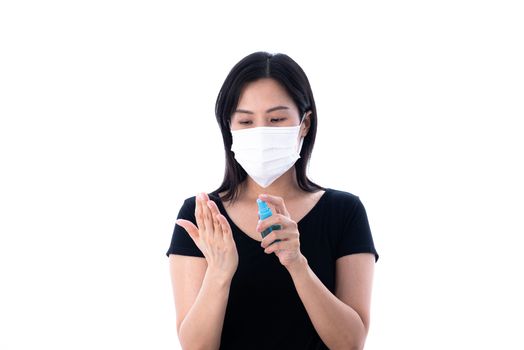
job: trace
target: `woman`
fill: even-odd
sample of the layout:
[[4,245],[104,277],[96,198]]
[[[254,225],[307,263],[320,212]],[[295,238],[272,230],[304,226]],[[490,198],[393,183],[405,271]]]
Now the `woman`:
[[[314,145],[317,121],[316,109],[309,81],[300,66],[286,55],[258,52],[247,56],[234,66],[221,88],[216,103],[216,117],[222,133],[226,155],[225,179],[217,190],[186,199],[180,210],[168,252],[177,318],[177,332],[183,349],[363,349],[369,326],[370,301],[374,265],[378,257],[373,242],[365,210],[359,198],[351,193],[322,187],[310,181],[306,175],[307,165]],[[258,221],[257,199],[264,201],[273,209],[271,217]],[[260,232],[280,224],[280,228],[263,237]]]

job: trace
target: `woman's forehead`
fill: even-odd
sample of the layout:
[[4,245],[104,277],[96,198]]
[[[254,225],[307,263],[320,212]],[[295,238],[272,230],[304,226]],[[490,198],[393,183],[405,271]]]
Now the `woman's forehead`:
[[274,79],[264,78],[247,84],[244,86],[240,95],[236,110],[255,112],[264,112],[268,113],[276,110],[291,112],[296,112],[297,109],[292,99],[283,86]]

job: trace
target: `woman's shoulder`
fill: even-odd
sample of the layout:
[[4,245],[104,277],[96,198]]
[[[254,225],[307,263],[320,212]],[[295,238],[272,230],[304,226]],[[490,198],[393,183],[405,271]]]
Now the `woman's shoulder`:
[[186,218],[190,219],[188,218],[194,217],[194,214],[196,202],[196,196],[192,196],[184,199],[180,206],[180,203],[179,206],[179,217]]
[[325,188],[326,192],[324,195],[325,197],[325,210],[332,215],[339,216],[345,216],[349,215],[360,207],[362,204],[359,196],[353,193],[346,190],[329,188]]
[[183,200],[183,206],[192,205],[194,206],[195,204],[196,199],[196,195],[188,197]]
[[[192,196],[188,197],[183,200],[182,207],[193,208],[194,210],[196,203],[196,194]],[[214,191],[210,191],[212,192],[206,192],[209,198],[210,199],[216,202],[220,201],[221,196],[220,196],[218,192]]]
[[350,192],[344,190],[329,188],[325,188],[325,195],[328,195],[329,199],[332,201],[340,203],[353,203],[353,204],[359,201],[359,196]]

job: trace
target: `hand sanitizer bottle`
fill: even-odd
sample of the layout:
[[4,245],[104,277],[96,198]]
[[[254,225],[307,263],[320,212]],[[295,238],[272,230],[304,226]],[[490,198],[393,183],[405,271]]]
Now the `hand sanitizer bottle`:
[[[258,211],[259,220],[263,220],[273,215],[272,214],[272,213],[266,202],[263,201],[259,199],[257,199]],[[262,238],[263,238],[273,231],[273,230],[277,230],[281,229],[281,225],[273,225],[261,232]],[[277,239],[273,243],[281,240]]]

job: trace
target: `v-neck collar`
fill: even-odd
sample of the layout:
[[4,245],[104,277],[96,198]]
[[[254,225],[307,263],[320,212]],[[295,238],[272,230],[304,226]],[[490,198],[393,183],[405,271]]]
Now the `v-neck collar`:
[[[220,208],[220,212],[224,215],[230,224],[233,231],[235,230],[243,236],[249,240],[255,242],[259,245],[262,240],[257,240],[253,238],[237,226],[235,222],[231,219],[224,206],[220,197],[217,192],[213,192],[209,194],[216,198],[216,202]],[[322,204],[326,199],[328,192],[332,192],[330,188],[325,188],[325,191],[315,204],[296,224],[300,227],[304,221],[314,214],[320,208]]]

